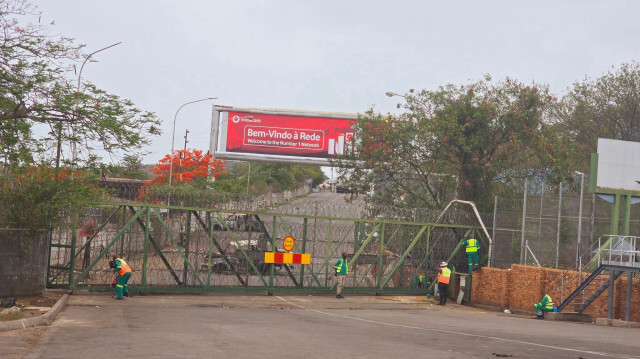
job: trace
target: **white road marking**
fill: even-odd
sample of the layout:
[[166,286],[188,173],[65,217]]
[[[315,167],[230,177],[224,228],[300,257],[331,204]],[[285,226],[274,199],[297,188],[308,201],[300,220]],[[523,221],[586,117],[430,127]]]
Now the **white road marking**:
[[567,351],[586,354],[596,355],[606,357],[610,357],[630,359],[640,359],[640,356],[632,356],[599,352],[563,347],[542,344],[511,339],[480,335],[466,333],[447,330],[442,330],[430,328],[424,328],[378,321],[337,314],[314,309],[308,309],[295,303],[289,301],[279,296],[275,297],[289,304],[304,310],[315,312],[321,314],[365,322],[389,326],[404,328],[421,330],[449,334],[462,335],[470,337],[495,340],[515,343],[541,347],[550,349]]

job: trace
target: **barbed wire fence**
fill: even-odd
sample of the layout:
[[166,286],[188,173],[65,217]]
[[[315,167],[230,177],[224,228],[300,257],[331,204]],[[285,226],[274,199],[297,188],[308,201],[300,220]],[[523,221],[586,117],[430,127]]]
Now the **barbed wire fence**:
[[[581,222],[581,248],[587,248],[602,235],[610,232],[611,204],[584,189],[584,194],[580,197],[580,183],[551,184],[541,183],[521,185],[522,191],[509,197],[495,197],[494,213],[479,213],[493,240],[492,266],[506,268],[516,263],[562,268],[569,268],[574,264],[577,254],[578,226]],[[301,187],[295,190],[261,195],[249,195],[242,193],[226,195],[225,201],[210,204],[210,208],[225,213],[255,212],[267,209],[269,213],[303,216],[379,220],[422,223],[442,223],[477,226],[477,220],[468,208],[460,208],[446,212],[424,208],[404,208],[388,206],[372,206],[363,201],[353,201],[353,197],[345,193],[344,203],[331,203],[310,200],[294,201],[310,192],[309,187]],[[436,243],[428,259],[430,267],[453,252],[463,234],[449,229],[431,231],[432,246]],[[107,187],[113,203],[132,203],[137,196],[140,184],[132,181],[112,182]],[[124,253],[140,253],[144,231],[133,225],[113,250],[115,254]],[[91,220],[95,223],[105,222],[110,212],[99,206],[87,208],[86,214],[77,220],[76,227],[80,229]],[[397,255],[405,250],[407,241],[417,230],[402,229],[396,233],[389,247]],[[103,238],[97,238],[91,251],[81,258],[80,268],[86,267],[89,261],[101,252],[101,243],[118,234],[115,227]],[[365,236],[369,234],[373,226],[366,226],[356,231],[346,226],[343,230],[355,245]],[[174,202],[186,207],[202,205],[201,197],[173,194]],[[639,206],[631,206],[631,234],[640,232]],[[71,243],[71,235],[68,228],[55,228],[52,234],[60,243]],[[415,263],[416,268],[426,260],[417,253],[424,253],[424,249],[420,243],[406,260]],[[154,224],[155,236],[160,247],[170,246],[170,238],[161,234],[160,224]],[[192,248],[198,257],[191,260],[197,266],[202,266],[205,252],[195,240]],[[53,249],[51,253],[51,263],[66,263],[70,259],[60,257],[65,251]],[[457,267],[464,267],[466,259],[462,250],[453,260]],[[111,276],[109,268],[96,268],[96,273],[105,276],[97,281],[102,282]],[[160,269],[162,263],[150,263],[151,272],[158,266],[158,275],[170,275]],[[199,229],[191,235],[202,238],[202,243],[207,243],[207,235]],[[167,253],[170,262],[181,262],[179,254]],[[315,226],[314,231],[327,232],[329,227]],[[179,209],[168,209],[165,216],[179,213]],[[184,227],[184,219],[179,219],[174,226]],[[578,215],[581,200],[582,204],[582,220]],[[168,282],[170,278],[158,278],[158,282]],[[303,231],[293,225],[289,230]],[[81,238],[77,245],[82,246],[85,239]],[[487,248],[482,248],[481,257],[485,255]],[[265,219],[265,225],[270,226],[269,219]],[[134,263],[142,258],[135,257]],[[125,223],[124,215],[120,222]],[[77,251],[84,250],[78,246]]]
[[[578,257],[578,233],[580,233],[580,248],[587,249],[603,234],[610,234],[612,204],[587,191],[588,177],[581,197],[580,182],[552,184],[543,183],[529,184],[522,183],[522,192],[518,194],[521,198],[495,198],[493,227],[494,255],[493,266],[506,268],[515,263],[519,263],[556,268],[572,268]],[[638,206],[631,206],[630,234],[640,231],[639,211]],[[579,216],[582,201],[582,217]]]

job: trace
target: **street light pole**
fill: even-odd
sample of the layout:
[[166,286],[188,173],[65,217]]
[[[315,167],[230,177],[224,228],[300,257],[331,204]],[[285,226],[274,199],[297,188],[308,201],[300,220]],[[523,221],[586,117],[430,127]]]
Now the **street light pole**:
[[[76,93],[79,94],[80,92],[81,77],[83,69],[86,63],[93,55],[97,53],[118,45],[122,42],[118,42],[113,44],[95,51],[91,53],[86,57],[81,66],[78,76],[77,85],[77,89]],[[75,167],[76,157],[77,157],[76,144],[74,140],[72,143],[72,163]],[[76,104],[76,109],[73,114],[77,117],[77,102]]]
[[175,129],[177,116],[180,110],[187,105],[195,103],[210,100],[214,100],[218,98],[216,97],[208,97],[210,98],[206,98],[185,103],[179,107],[174,116],[172,134],[172,138],[170,158],[169,184],[170,186],[172,182],[173,165],[175,136]]
[[[57,125],[58,132],[57,137],[56,163],[56,172],[57,174],[60,164],[61,150],[62,124],[59,122]],[[77,94],[80,90],[80,86],[82,70],[86,62],[95,54],[102,51],[115,46],[121,44],[121,42],[116,43],[95,51],[89,54],[85,59],[82,65],[78,75],[77,88]],[[72,163],[75,164],[76,152],[76,146],[74,141],[72,144]],[[74,119],[77,115],[77,102],[76,104],[76,108],[74,112]]]
[[122,42],[118,42],[113,44],[95,51],[89,54],[85,59],[81,66],[78,77],[77,86],[77,92],[79,92],[80,88],[80,84],[82,72],[83,68],[86,63],[93,55],[97,53],[105,50],[118,45]]

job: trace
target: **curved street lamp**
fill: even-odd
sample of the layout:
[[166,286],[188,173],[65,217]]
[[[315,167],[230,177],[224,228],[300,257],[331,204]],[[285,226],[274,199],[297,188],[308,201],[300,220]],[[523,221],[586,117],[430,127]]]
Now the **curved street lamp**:
[[97,53],[105,50],[118,45],[122,42],[118,42],[113,44],[95,51],[89,54],[85,59],[81,66],[78,77],[77,86],[77,92],[81,91],[80,90],[80,84],[82,72],[83,68],[86,63],[93,55]]
[[171,152],[170,155],[171,156],[170,160],[169,183],[170,186],[172,182],[173,164],[174,151],[175,129],[177,116],[180,110],[187,105],[199,102],[218,99],[216,98],[218,97],[208,97],[210,98],[206,98],[185,103],[179,107],[174,116],[172,134]]
[[[80,91],[80,87],[82,70],[87,61],[95,54],[97,53],[115,46],[121,44],[121,41],[95,51],[87,55],[81,66],[78,76],[77,85],[77,93],[81,92]],[[59,169],[61,153],[61,135],[62,129],[60,123],[58,126],[58,132],[56,160],[56,171]],[[76,146],[75,142],[72,142],[72,164],[75,165],[76,153]],[[77,102],[76,104],[76,108],[74,111],[74,121],[77,114]]]
[[[78,76],[77,85],[77,93],[80,93],[81,76],[84,67],[86,63],[93,55],[97,53],[118,45],[123,42],[118,42],[100,49],[93,52],[87,55],[80,68]],[[72,163],[75,167],[75,165],[77,154],[76,144],[75,141],[72,144],[73,148],[72,149]],[[77,102],[76,105],[76,110],[74,114],[77,117]]]

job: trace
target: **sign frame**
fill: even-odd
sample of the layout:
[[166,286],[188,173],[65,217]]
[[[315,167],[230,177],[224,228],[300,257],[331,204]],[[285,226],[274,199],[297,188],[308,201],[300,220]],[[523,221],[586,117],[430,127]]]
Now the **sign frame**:
[[[259,108],[232,106],[214,105],[212,111],[211,130],[209,151],[216,158],[227,160],[249,161],[283,163],[324,166],[331,166],[330,158],[315,154],[311,157],[287,154],[269,153],[255,153],[248,151],[227,151],[228,140],[230,125],[229,113],[238,113],[269,117],[285,116],[285,118],[298,118],[302,120],[307,117],[311,121],[322,121],[323,119],[341,121],[357,121],[360,116],[356,113],[329,112],[265,108]],[[331,143],[336,146],[336,152],[343,151],[347,135],[339,141]],[[331,153],[329,146],[324,147],[329,140],[323,138],[322,147]],[[310,128],[312,132],[321,130]],[[303,130],[295,128],[291,130]]]

